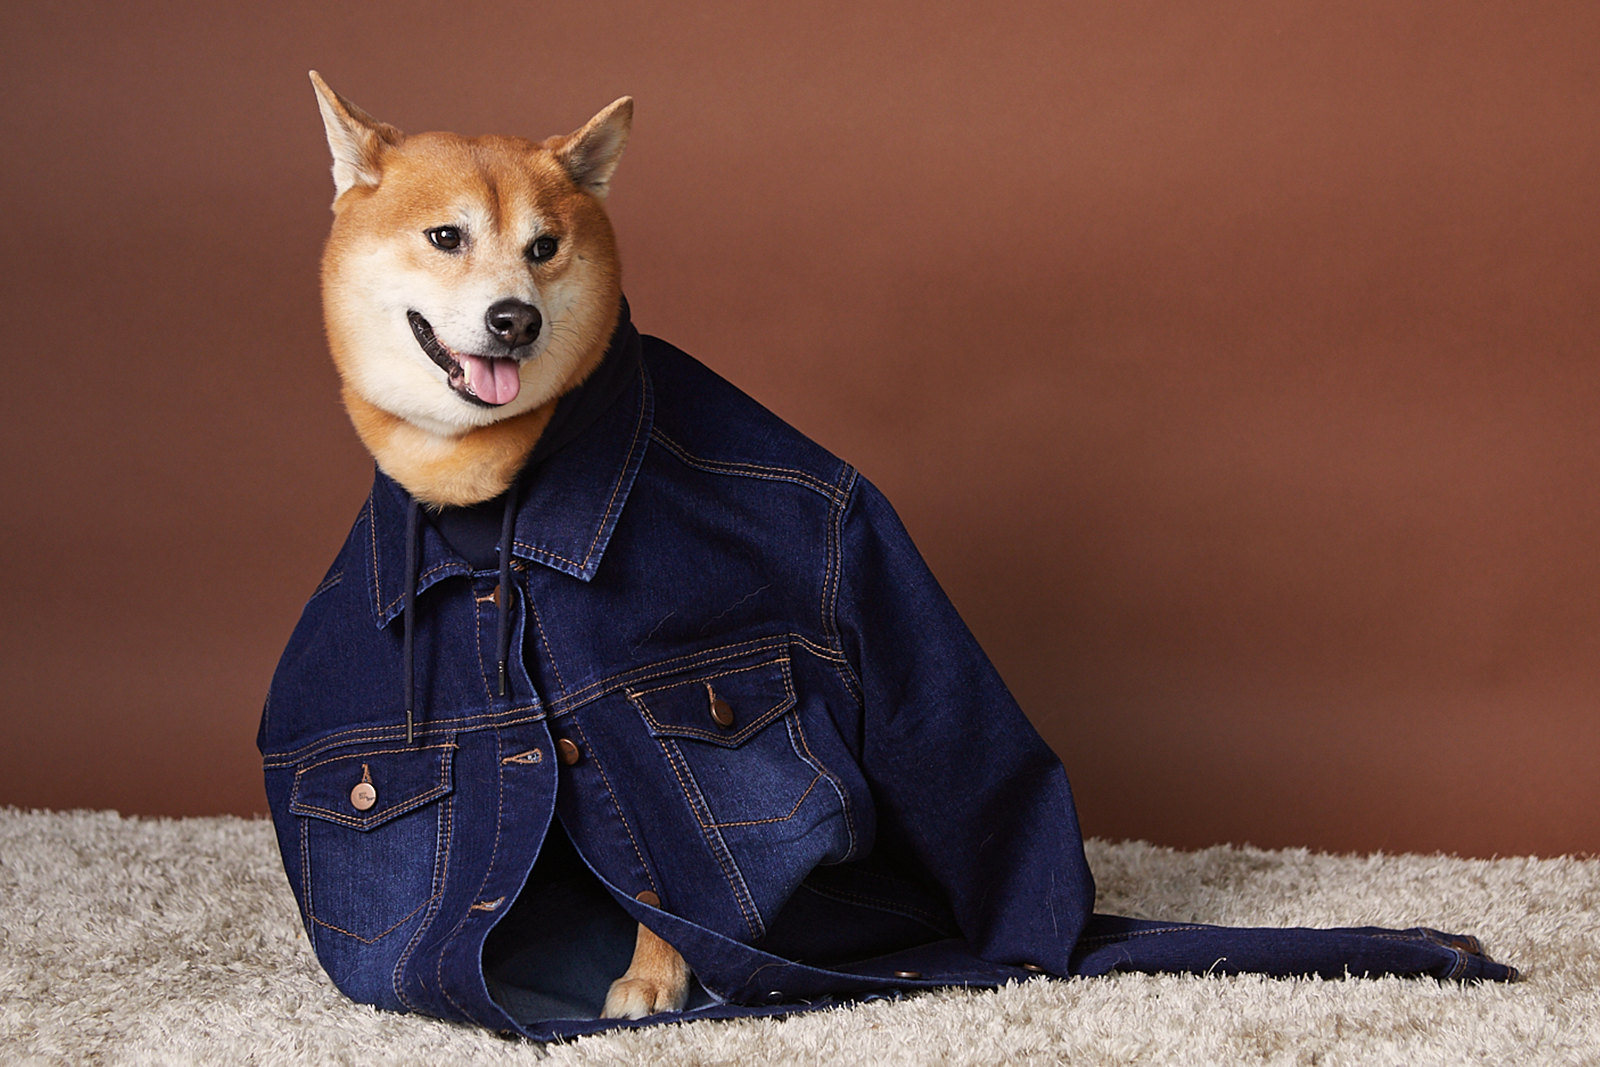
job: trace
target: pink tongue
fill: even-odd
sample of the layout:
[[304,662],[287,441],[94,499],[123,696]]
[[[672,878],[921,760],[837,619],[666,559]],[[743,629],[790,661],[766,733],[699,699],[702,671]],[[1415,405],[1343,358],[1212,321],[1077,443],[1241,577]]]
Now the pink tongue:
[[519,365],[516,361],[507,359],[484,359],[470,355],[462,354],[458,356],[467,366],[469,387],[478,398],[489,404],[502,405],[514,400],[520,389]]

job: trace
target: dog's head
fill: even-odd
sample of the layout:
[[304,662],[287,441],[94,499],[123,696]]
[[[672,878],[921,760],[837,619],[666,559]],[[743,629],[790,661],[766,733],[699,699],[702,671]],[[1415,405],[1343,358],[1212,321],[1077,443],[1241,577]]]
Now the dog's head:
[[[620,272],[613,233],[602,203],[627,139],[632,115],[631,97],[617,100],[572,134],[535,142],[513,137],[466,138],[447,133],[403,134],[340,97],[312,72],[333,161],[336,218],[323,257],[322,284],[329,344],[349,402],[354,397],[422,431],[443,448],[473,431],[542,409],[580,381],[602,357],[620,307]],[[384,458],[357,417],[357,428],[383,464]]]

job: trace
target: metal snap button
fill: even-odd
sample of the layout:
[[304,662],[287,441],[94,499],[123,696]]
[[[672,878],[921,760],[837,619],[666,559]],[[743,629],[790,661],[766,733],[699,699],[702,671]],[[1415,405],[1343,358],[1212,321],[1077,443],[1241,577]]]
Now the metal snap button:
[[894,976],[901,979],[915,980],[923,978],[922,972],[914,971],[896,971]]
[[735,720],[733,709],[727,702],[716,695],[709,681],[706,685],[710,707],[710,715],[718,725],[724,728],[728,728],[732,726]]
[[569,738],[559,738],[555,745],[559,759],[563,764],[571,766],[579,762],[582,755],[578,745]]
[[644,904],[653,908],[660,908],[660,898],[656,893],[650,890],[646,890],[637,894],[635,899]]
[[1033,973],[1040,974],[1045,973],[1045,969],[1037,964],[1029,963],[1024,963],[1020,966],[1025,970]]

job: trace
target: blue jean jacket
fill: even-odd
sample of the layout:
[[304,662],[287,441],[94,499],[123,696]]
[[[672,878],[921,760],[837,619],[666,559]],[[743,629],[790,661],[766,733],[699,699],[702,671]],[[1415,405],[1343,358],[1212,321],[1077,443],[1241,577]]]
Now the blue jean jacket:
[[[511,589],[498,589],[498,571],[473,569],[429,523],[422,524],[415,593],[416,734],[408,744],[402,708],[407,492],[381,472],[336,562],[307,605],[274,677],[258,737],[282,857],[313,948],[333,981],[352,999],[545,1039],[629,1023],[594,1018],[608,982],[626,968],[635,921],[647,924],[685,955],[699,983],[688,1010],[650,1021],[767,1013],[910,989],[1133,969],[1217,969],[1217,937],[1232,938],[1234,970],[1339,974],[1350,966],[1453,977],[1502,977],[1469,940],[1419,931],[1229,931],[1098,917],[1067,778],[939,587],[885,499],[860,475],[685,354],[622,321],[611,355],[633,354],[627,387],[580,435],[525,476],[515,516]],[[511,597],[509,691],[498,693],[496,628],[500,597]]]

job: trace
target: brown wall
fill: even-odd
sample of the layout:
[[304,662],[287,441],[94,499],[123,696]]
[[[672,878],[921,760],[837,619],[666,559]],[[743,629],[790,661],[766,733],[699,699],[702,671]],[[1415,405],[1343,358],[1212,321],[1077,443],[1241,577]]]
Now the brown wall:
[[1600,7],[1592,3],[970,3],[650,4],[185,3],[10,4],[0,16],[5,244],[0,291],[6,347],[0,803],[180,814],[262,810],[253,727],[277,653],[363,499],[371,469],[342,415],[321,340],[314,272],[332,187],[306,68],[402,128],[543,135],[573,128],[621,92],[637,97],[638,121],[612,197],[638,323],[690,350],[864,471],[894,499],[936,572],[1074,778],[1088,832],[1189,846],[1220,842],[1481,854],[1600,850],[1600,456],[1593,427],[1600,412]]

